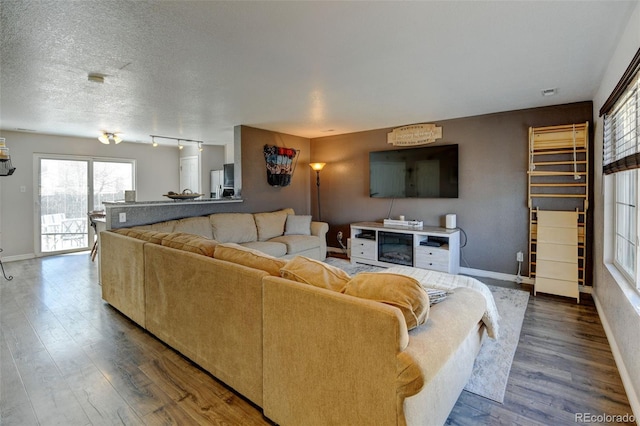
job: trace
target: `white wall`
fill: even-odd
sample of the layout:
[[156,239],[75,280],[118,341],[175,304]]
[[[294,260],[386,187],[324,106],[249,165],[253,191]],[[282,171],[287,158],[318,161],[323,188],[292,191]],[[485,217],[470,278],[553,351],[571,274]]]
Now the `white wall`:
[[[0,177],[0,215],[1,219],[0,228],[2,237],[3,259],[32,257],[34,252],[34,193],[37,189],[34,184],[33,153],[40,153],[132,159],[136,160],[136,195],[138,201],[163,200],[162,194],[177,187],[179,183],[179,151],[177,147],[160,146],[153,148],[150,144],[128,143],[124,142],[117,145],[105,145],[98,142],[96,138],[77,138],[5,131],[1,131],[0,136],[5,138],[12,162],[16,170],[12,176]],[[25,192],[20,192],[21,185],[25,187]]]
[[595,220],[594,251],[594,298],[627,392],[628,397],[638,423],[640,423],[640,296],[611,269],[606,264],[612,258],[611,228],[610,221],[605,222],[605,218],[612,214],[612,199],[603,197],[603,186],[611,188],[611,177],[602,177],[603,120],[599,116],[599,110],[613,90],[640,46],[640,2],[639,0],[630,18],[629,22],[610,60],[605,74],[594,100],[595,135],[594,172],[595,182],[593,207]]
[[200,184],[200,193],[204,194],[205,199],[209,197],[211,192],[210,183],[210,172],[213,170],[222,170],[225,163],[233,163],[233,157],[231,161],[227,161],[228,156],[226,154],[229,145],[203,145],[203,151],[199,152],[197,145],[185,144],[185,147],[181,150],[179,155],[180,157],[199,156]]
[[[211,192],[210,177],[210,172],[213,170],[222,170],[225,163],[227,163],[225,153],[225,146],[219,145],[205,145],[201,155],[201,172],[202,180],[201,191],[205,197],[209,197]],[[233,163],[233,160],[229,162]]]
[[225,145],[224,146],[225,159],[224,162],[226,164],[230,163],[234,163],[234,143],[236,142],[232,142]]

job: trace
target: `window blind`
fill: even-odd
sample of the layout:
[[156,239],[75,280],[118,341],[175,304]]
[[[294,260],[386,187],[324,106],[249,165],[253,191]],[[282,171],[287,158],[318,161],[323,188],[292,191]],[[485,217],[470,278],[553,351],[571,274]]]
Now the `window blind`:
[[604,117],[603,173],[609,174],[621,171],[640,168],[640,49],[618,84],[600,112]]

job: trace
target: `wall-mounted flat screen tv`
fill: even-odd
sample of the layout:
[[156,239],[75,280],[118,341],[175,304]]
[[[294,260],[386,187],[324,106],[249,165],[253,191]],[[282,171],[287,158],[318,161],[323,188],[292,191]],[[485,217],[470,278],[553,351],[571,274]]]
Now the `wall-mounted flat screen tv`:
[[369,152],[370,192],[370,197],[375,198],[458,198],[458,145],[454,144]]

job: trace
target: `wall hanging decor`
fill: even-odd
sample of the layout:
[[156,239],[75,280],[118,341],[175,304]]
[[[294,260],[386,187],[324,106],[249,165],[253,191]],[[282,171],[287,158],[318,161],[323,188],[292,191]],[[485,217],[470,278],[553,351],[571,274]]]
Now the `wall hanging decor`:
[[266,165],[267,177],[267,181],[271,186],[282,187],[287,186],[291,183],[291,179],[296,167],[299,151],[292,148],[287,148],[270,145],[264,145],[264,153]]

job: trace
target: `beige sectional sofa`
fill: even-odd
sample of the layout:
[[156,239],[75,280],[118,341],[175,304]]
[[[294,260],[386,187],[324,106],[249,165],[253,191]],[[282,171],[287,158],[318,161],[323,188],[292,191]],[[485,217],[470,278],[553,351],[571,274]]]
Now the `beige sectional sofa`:
[[172,233],[179,232],[198,235],[214,240],[220,243],[237,243],[247,247],[255,249],[276,257],[291,258],[297,255],[301,255],[321,260],[326,258],[326,234],[328,230],[328,223],[311,221],[311,216],[301,215],[295,215],[294,209],[283,209],[274,212],[252,213],[217,213],[206,216],[185,218],[129,228],[135,230],[153,230],[165,233]]
[[171,234],[149,227],[136,234],[106,231],[101,234],[101,279],[104,300],[160,339],[262,408],[266,417],[281,425],[321,425],[338,424],[361,425],[436,425],[444,423],[470,375],[473,363],[486,333],[482,319],[486,309],[486,300],[477,290],[456,288],[445,301],[431,307],[425,324],[409,330],[402,312],[398,307],[277,276],[299,258],[317,268],[321,262],[303,256],[290,260],[268,256],[233,244],[211,244],[211,240],[183,233],[184,229],[175,224]]

